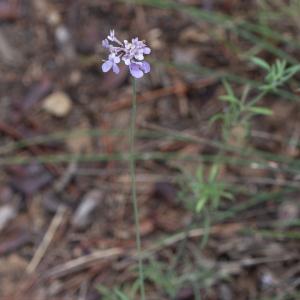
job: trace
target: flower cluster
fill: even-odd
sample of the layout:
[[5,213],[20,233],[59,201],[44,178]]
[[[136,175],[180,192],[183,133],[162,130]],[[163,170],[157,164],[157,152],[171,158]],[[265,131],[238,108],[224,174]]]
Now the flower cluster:
[[102,42],[103,47],[109,50],[109,54],[108,58],[102,65],[102,71],[107,72],[112,69],[113,72],[117,74],[119,73],[119,68],[118,64],[122,61],[127,65],[132,76],[136,78],[141,78],[145,74],[150,72],[150,64],[144,60],[144,55],[151,54],[151,49],[146,45],[144,41],[141,41],[137,38],[133,38],[130,43],[125,39],[123,43],[117,39],[115,35],[114,30],[111,30],[109,35]]

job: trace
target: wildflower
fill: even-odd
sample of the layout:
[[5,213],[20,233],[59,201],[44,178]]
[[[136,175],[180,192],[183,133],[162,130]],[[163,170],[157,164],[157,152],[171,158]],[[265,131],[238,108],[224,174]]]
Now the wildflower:
[[119,69],[118,64],[122,61],[128,66],[131,75],[136,78],[141,78],[144,74],[149,73],[151,68],[149,63],[144,60],[144,55],[147,55],[151,53],[151,49],[146,45],[144,41],[139,40],[137,37],[132,39],[131,42],[124,40],[123,43],[116,38],[114,30],[110,30],[110,34],[102,41],[102,45],[104,48],[109,50],[109,54],[108,58],[102,65],[102,71],[107,72],[112,69],[114,73],[119,74]]
[[119,68],[117,64],[120,62],[120,58],[119,57],[114,54],[116,53],[111,53],[109,56],[108,60],[103,63],[102,66],[102,70],[103,72],[107,72],[112,68],[114,73],[118,74],[119,72]]
[[144,61],[145,62],[138,62],[130,63],[129,68],[131,75],[136,78],[140,78],[143,77],[144,73],[149,73],[150,71],[150,67],[149,63]]

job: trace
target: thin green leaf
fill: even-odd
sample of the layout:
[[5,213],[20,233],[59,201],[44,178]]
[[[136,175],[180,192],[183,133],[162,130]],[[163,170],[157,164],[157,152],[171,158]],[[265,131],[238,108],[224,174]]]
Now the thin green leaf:
[[265,107],[259,107],[255,106],[257,107],[249,107],[248,110],[249,111],[256,114],[267,115],[271,115],[273,114],[272,110],[269,109]]
[[118,296],[119,300],[130,300],[124,293],[117,289],[115,289],[115,294]]
[[231,86],[227,81],[228,80],[223,80],[223,84],[228,95],[235,97],[234,92]]
[[224,95],[219,97],[220,99],[220,100],[232,103],[239,104],[239,100],[234,96],[230,95]]
[[216,177],[217,177],[219,172],[219,168],[218,164],[215,164],[211,167],[208,180],[210,181],[208,182],[212,182],[215,181]]
[[270,66],[267,62],[260,58],[256,57],[252,57],[251,60],[254,64],[268,71],[270,70]]
[[210,126],[214,123],[220,120],[223,120],[224,118],[224,116],[223,115],[219,113],[220,114],[217,114],[211,117],[209,121],[209,124]]
[[196,208],[196,212],[200,213],[202,210],[208,199],[207,196],[202,196],[204,197],[201,197],[197,203]]

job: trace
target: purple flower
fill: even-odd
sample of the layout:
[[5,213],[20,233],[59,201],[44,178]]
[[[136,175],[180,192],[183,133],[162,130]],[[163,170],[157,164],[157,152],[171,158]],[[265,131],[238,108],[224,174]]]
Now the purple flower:
[[143,76],[144,74],[140,66],[136,63],[131,63],[129,66],[130,73],[133,77],[138,78],[144,77]]
[[119,68],[117,64],[120,62],[120,58],[113,53],[112,52],[109,56],[109,59],[102,64],[102,70],[103,72],[107,72],[112,68],[114,73],[118,74],[119,72]]
[[108,59],[102,64],[102,68],[103,72],[107,72],[111,69],[118,74],[119,72],[119,68],[117,64],[122,60],[129,68],[130,73],[133,77],[137,78],[141,78],[145,74],[150,72],[150,64],[144,60],[144,55],[147,55],[151,53],[151,49],[146,45],[144,41],[140,41],[137,37],[132,39],[130,43],[127,39],[122,43],[116,38],[114,30],[111,30],[109,35],[102,42],[103,47],[109,50],[110,54]]
[[150,64],[148,62],[144,61],[143,63],[142,61],[142,68],[144,72],[145,73],[149,73],[151,69]]
[[129,68],[131,75],[136,78],[140,78],[143,77],[144,73],[146,73],[145,74],[150,72],[150,64],[148,62],[144,61],[142,62],[134,62],[130,63]]

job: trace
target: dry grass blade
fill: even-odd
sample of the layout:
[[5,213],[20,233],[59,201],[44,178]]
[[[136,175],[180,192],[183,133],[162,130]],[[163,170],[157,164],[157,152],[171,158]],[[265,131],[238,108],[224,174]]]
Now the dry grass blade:
[[65,215],[66,209],[64,206],[60,206],[57,211],[56,215],[54,216],[50,225],[42,241],[34,255],[27,268],[27,273],[32,273],[34,272],[44,256],[51,242],[52,241],[57,230],[61,224],[63,220]]
[[101,260],[106,259],[110,259],[115,258],[123,254],[125,250],[118,248],[113,248],[109,249],[96,251],[88,255],[77,258],[69,261],[61,265],[55,267],[46,272],[45,276],[44,277],[45,279],[50,278],[59,278],[65,276],[74,272],[77,272],[90,266]]

